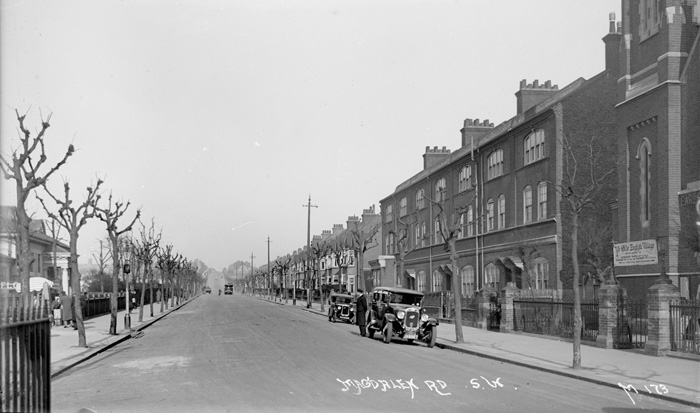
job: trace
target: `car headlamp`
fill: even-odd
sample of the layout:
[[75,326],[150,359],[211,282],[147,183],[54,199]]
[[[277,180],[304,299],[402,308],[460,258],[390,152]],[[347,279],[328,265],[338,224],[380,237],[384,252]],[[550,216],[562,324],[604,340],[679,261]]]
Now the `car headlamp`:
[[397,313],[397,317],[399,320],[403,320],[405,316],[405,312],[404,311],[400,311]]
[[339,310],[342,308],[340,307],[342,306],[338,305],[335,307]]
[[422,314],[421,317],[421,321],[424,322],[428,321],[429,317],[427,314]]

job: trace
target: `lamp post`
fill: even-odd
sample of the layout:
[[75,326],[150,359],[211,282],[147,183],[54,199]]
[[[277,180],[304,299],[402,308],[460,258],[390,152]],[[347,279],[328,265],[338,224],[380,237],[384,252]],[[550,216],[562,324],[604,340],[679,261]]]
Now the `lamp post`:
[[130,288],[129,281],[131,253],[130,243],[126,243],[124,246],[124,250],[123,259],[125,261],[122,266],[122,270],[125,282],[126,296],[126,301],[125,305],[126,309],[124,319],[124,323],[125,329],[131,331],[131,327],[130,312],[131,308],[130,297]]

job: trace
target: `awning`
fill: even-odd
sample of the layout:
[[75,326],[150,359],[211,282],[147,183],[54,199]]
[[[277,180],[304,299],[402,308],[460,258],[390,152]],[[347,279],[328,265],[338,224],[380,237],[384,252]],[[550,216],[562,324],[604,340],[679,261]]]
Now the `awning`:
[[44,285],[44,283],[48,283],[49,287],[53,287],[54,284],[55,283],[43,277],[32,277],[29,279],[30,291],[41,291]]
[[515,256],[505,256],[507,257],[502,257],[498,258],[502,263],[505,267],[512,268],[516,267],[520,269],[520,270],[524,270],[524,265],[519,257]]
[[414,279],[416,278],[415,271],[409,269],[404,271],[406,275]]

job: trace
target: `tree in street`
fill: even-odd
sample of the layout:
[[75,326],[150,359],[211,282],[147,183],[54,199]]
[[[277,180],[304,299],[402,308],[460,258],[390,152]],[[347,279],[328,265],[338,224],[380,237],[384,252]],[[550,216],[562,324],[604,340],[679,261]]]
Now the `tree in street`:
[[364,267],[364,254],[367,250],[379,245],[376,236],[380,229],[380,225],[379,222],[364,222],[354,221],[354,225],[352,228],[348,227],[349,232],[349,236],[347,239],[347,245],[357,253],[357,288],[365,288]]
[[99,252],[100,253],[96,255],[93,251],[93,257],[96,261],[98,268],[99,277],[98,278],[100,282],[100,292],[104,292],[104,284],[102,283],[107,263],[112,257],[112,253],[110,249],[104,245],[103,240],[99,240],[100,247]]
[[286,277],[292,262],[292,258],[288,255],[284,257],[280,257],[275,260],[275,266],[280,276],[281,284],[281,288],[284,292],[285,303],[288,303],[288,299]]
[[139,322],[143,322],[143,308],[145,297],[145,291],[147,287],[146,283],[148,283],[150,297],[150,316],[153,317],[153,311],[152,266],[157,253],[161,237],[161,232],[156,233],[153,219],[150,227],[147,231],[142,223],[140,233],[140,240],[134,240],[135,249],[134,253],[143,266],[142,284],[140,301]]
[[564,211],[570,221],[571,255],[573,274],[572,286],[574,295],[574,328],[573,351],[573,369],[581,369],[581,330],[582,324],[580,291],[578,287],[580,279],[579,250],[579,220],[582,214],[589,210],[595,211],[596,203],[603,192],[610,189],[610,184],[616,176],[617,164],[614,153],[607,146],[607,142],[602,139],[597,132],[583,131],[576,137],[563,136],[559,143],[562,149],[564,160],[562,182],[554,182],[553,187],[561,196],[568,209]]
[[446,211],[446,204],[443,190],[437,200],[433,200],[427,197],[426,198],[437,207],[437,211],[436,220],[437,230],[445,249],[450,255],[452,277],[453,305],[455,312],[454,322],[456,339],[456,343],[464,343],[462,327],[461,290],[461,274],[457,262],[459,256],[456,247],[456,242],[460,235],[462,230],[460,216],[467,211],[467,206],[471,201],[459,206],[456,199],[451,212]]
[[20,115],[16,109],[15,111],[19,125],[20,139],[20,148],[13,149],[10,158],[0,154],[0,168],[5,179],[15,181],[16,209],[19,236],[18,261],[21,288],[21,292],[25,306],[30,306],[30,292],[29,283],[32,254],[29,245],[29,231],[31,219],[26,211],[26,202],[30,194],[37,188],[45,185],[50,176],[54,174],[67,160],[74,152],[74,145],[69,145],[68,149],[62,159],[44,173],[40,171],[47,161],[44,140],[46,132],[50,125],[51,113],[45,119],[41,118],[41,128],[35,137],[31,138],[31,133],[25,125],[26,114]]
[[[140,216],[140,210],[137,210],[134,219],[122,229],[118,229],[118,221],[124,217],[130,205],[129,201],[125,204],[122,202],[114,200],[110,192],[106,207],[101,207],[96,204],[95,211],[97,217],[106,224],[107,233],[111,244],[112,270],[112,292],[110,303],[111,316],[110,321],[109,335],[117,335],[117,312],[118,300],[117,296],[118,286],[118,280],[121,264],[121,260],[119,254],[119,237],[131,231],[133,226]],[[100,244],[102,248],[102,240]]]
[[421,247],[423,241],[427,238],[427,234],[422,235],[413,246],[409,249],[409,229],[415,226],[418,222],[418,215],[417,211],[415,211],[405,217],[398,217],[395,219],[396,227],[390,229],[386,232],[391,235],[393,239],[395,248],[394,256],[395,256],[399,274],[403,277],[405,270],[405,266],[406,256]]
[[78,266],[78,257],[77,246],[80,229],[87,223],[87,221],[95,216],[95,207],[100,198],[98,192],[103,180],[98,180],[95,186],[87,187],[87,194],[85,200],[75,208],[73,201],[70,196],[70,187],[68,182],[64,182],[64,193],[62,198],[59,198],[50,191],[45,184],[43,186],[45,191],[54,201],[59,207],[57,213],[50,210],[42,198],[39,199],[45,211],[50,217],[58,222],[69,234],[70,256],[69,263],[74,305],[75,310],[74,315],[77,323],[80,347],[87,347],[81,305],[79,297],[81,293],[81,277]]

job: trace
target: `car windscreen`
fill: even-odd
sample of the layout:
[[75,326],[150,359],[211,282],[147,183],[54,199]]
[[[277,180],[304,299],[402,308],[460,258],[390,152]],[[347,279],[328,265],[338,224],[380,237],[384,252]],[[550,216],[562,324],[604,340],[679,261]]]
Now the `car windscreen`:
[[351,304],[352,300],[352,298],[348,297],[337,297],[335,302],[339,304]]
[[410,305],[419,305],[422,299],[422,296],[410,294],[406,294],[392,293],[389,298],[391,303],[403,304]]

